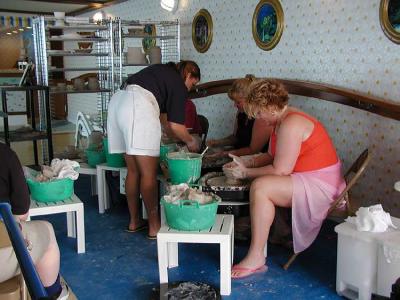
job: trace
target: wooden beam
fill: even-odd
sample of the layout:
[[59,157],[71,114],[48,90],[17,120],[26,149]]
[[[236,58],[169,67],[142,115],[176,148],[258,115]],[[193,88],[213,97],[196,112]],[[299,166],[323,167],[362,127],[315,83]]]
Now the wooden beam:
[[111,1],[107,1],[100,5],[100,7],[95,7],[88,5],[88,7],[73,11],[72,11],[66,14],[68,15],[71,16],[74,16],[82,14],[89,12],[106,7],[119,4],[125,2],[129,0],[113,0]]
[[67,4],[86,5],[93,3],[101,4],[105,2],[104,1],[90,0],[52,0],[31,0],[29,1],[36,2],[42,2],[60,4]]
[[[389,118],[400,121],[400,103],[375,97],[371,95],[336,86],[321,83],[296,80],[279,79],[275,78],[277,80],[283,83],[290,95],[291,94],[325,100],[342,104],[380,115]],[[201,84],[196,86],[196,90],[190,92],[189,96],[191,99],[207,97],[213,95],[227,93],[227,92],[235,79],[228,79],[226,80],[213,81]]]
[[45,12],[39,11],[21,10],[16,10],[4,9],[0,8],[0,12],[15,13],[31,14],[34,15],[53,15],[53,12]]

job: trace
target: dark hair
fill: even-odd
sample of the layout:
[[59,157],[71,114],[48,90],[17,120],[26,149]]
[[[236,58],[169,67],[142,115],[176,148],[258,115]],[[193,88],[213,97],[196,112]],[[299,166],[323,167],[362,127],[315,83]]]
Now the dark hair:
[[196,62],[189,60],[183,60],[178,63],[170,62],[167,63],[168,66],[173,67],[175,68],[184,80],[185,80],[188,74],[192,77],[196,78],[200,80],[201,78],[201,74],[200,69]]

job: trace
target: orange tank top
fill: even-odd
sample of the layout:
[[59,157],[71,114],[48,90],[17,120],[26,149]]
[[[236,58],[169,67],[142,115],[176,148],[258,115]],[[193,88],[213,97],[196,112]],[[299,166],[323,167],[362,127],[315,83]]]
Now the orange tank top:
[[[293,172],[301,172],[317,170],[336,164],[338,159],[335,148],[326,130],[320,122],[313,118],[301,112],[289,112],[287,116],[291,114],[298,114],[313,122],[314,128],[310,136],[306,140],[302,142],[299,155],[294,168]],[[274,129],[271,135],[270,141],[271,143],[271,154],[273,158],[276,152],[277,136]]]

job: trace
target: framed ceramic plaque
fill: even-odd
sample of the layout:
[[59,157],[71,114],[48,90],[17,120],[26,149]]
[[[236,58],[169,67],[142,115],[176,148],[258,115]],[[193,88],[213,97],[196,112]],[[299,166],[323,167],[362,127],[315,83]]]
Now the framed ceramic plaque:
[[253,15],[252,24],[252,31],[253,37],[258,47],[262,49],[267,51],[273,49],[278,43],[281,37],[283,31],[284,21],[284,16],[282,7],[279,0],[261,0],[256,7]]
[[380,20],[381,26],[386,36],[395,43],[400,44],[400,0],[381,0],[380,7]]
[[192,27],[192,38],[193,44],[197,51],[201,53],[206,52],[209,48],[211,44],[213,35],[213,25],[212,18],[209,12],[205,9],[201,9],[195,16],[193,20]]

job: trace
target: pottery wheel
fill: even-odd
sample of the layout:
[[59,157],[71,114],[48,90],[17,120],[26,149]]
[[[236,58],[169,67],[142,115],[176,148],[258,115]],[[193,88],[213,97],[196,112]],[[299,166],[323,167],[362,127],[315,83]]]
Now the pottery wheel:
[[205,168],[218,167],[223,165],[231,161],[232,160],[228,157],[217,158],[209,157],[205,157],[203,158],[202,167]]
[[217,176],[219,177],[215,177],[209,178],[206,182],[206,184],[213,187],[244,187],[248,186],[248,182],[246,181],[236,180],[238,181],[231,181],[227,180],[226,176]]

